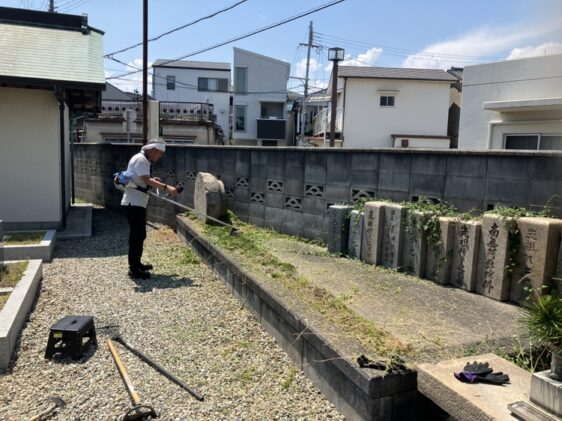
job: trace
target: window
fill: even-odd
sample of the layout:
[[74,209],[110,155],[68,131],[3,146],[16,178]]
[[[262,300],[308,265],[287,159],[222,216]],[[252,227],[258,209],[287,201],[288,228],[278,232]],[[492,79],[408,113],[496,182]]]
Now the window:
[[246,129],[246,106],[244,105],[235,105],[235,131],[245,131]]
[[562,135],[554,134],[514,134],[512,135],[505,135],[505,149],[516,150],[562,150]]
[[167,75],[166,78],[166,82],[167,90],[175,90],[175,76],[171,75]]
[[383,107],[394,107],[394,101],[395,97],[393,96],[380,95],[380,106]]
[[224,92],[228,92],[228,79],[224,78],[198,78],[198,90],[201,91]]
[[241,94],[245,94],[247,91],[247,68],[245,67],[235,67],[235,93]]

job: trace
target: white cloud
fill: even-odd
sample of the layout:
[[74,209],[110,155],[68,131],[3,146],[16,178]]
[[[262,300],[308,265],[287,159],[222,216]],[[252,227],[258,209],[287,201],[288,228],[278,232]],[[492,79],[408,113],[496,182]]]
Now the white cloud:
[[530,46],[521,48],[514,48],[510,53],[507,58],[507,60],[538,56],[558,54],[562,54],[562,43],[556,42],[549,42],[534,47]]
[[473,63],[480,62],[481,58],[493,56],[498,60],[503,59],[498,55],[502,55],[506,50],[513,49],[519,44],[545,35],[555,31],[559,31],[562,26],[562,22],[558,19],[534,27],[522,26],[482,27],[462,35],[455,39],[430,45],[419,52],[408,56],[403,63],[403,67],[420,68],[437,68],[446,69],[452,66],[462,66]]
[[[134,92],[135,90],[142,94],[142,71],[124,76],[118,79],[109,79],[108,82],[126,92]],[[142,58],[136,58],[131,62],[127,62],[128,66],[123,66],[122,71],[105,71],[105,77],[117,76],[130,71],[134,71],[138,69],[142,69],[143,63]],[[152,79],[151,70],[149,67],[148,81],[148,90],[150,94],[152,87]],[[149,61],[148,66],[150,67],[153,63]],[[159,81],[159,83],[165,83],[165,81]]]
[[[309,64],[309,78],[317,78],[316,74],[321,68],[319,62],[315,59],[311,57]],[[296,77],[304,78],[306,75],[306,58],[301,59],[296,65],[295,74]]]
[[373,47],[368,50],[364,53],[360,53],[355,57],[347,53],[345,59],[341,63],[341,65],[350,66],[373,66],[378,58],[383,52],[383,48],[377,48]]

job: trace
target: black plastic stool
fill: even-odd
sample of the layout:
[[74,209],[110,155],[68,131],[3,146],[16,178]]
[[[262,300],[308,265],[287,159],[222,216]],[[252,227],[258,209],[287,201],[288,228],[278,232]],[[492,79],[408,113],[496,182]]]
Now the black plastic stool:
[[[50,359],[57,351],[69,355],[74,359],[80,359],[85,349],[90,345],[97,345],[97,342],[94,323],[92,316],[66,316],[50,328],[50,333],[45,354],[45,358]],[[83,343],[84,336],[88,338],[87,342]],[[55,345],[60,342],[62,343],[58,346]]]

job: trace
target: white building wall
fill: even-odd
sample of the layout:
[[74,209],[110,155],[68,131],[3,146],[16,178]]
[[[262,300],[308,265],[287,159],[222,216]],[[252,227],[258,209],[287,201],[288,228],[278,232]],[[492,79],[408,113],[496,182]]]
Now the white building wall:
[[[214,110],[217,117],[217,123],[223,130],[226,140],[230,137],[229,117],[230,111],[230,92],[220,92],[198,91],[198,77],[211,78],[228,79],[228,84],[229,90],[231,83],[231,74],[230,70],[185,69],[181,68],[155,67],[153,79],[153,93],[154,99],[158,101],[189,102],[210,103],[214,105]],[[166,84],[166,76],[175,76],[176,82],[175,90],[168,90]]]
[[[289,79],[290,71],[290,64],[282,61],[237,48],[234,48],[234,64],[233,73],[237,67],[247,67],[247,94],[240,94],[236,93],[236,86],[233,101],[233,105],[246,105],[246,131],[235,131],[233,126],[233,139],[238,140],[257,140],[257,120],[261,115],[261,102],[276,102],[285,104],[287,97],[287,83]],[[287,118],[287,112],[286,107],[283,107],[283,118]]]
[[[60,195],[60,135],[58,103],[53,93],[48,91],[10,88],[0,88],[0,219],[10,223],[30,223],[39,222],[56,225],[61,222]],[[67,194],[70,187],[69,177],[67,177]],[[67,149],[67,159],[69,154]]]
[[[464,75],[459,137],[459,149],[503,149],[504,134],[525,133],[562,133],[562,111],[508,112],[486,110],[482,107],[485,102],[540,99],[562,97],[562,55],[552,55],[464,67]],[[519,123],[509,125],[504,122],[515,120]]]
[[[450,86],[450,82],[435,82],[400,80],[372,79],[348,78],[345,83],[343,134],[344,138],[343,148],[376,148],[393,146],[392,134],[447,136],[447,128]],[[395,107],[380,107],[380,95],[395,95]],[[338,101],[338,106],[342,106],[342,102]]]

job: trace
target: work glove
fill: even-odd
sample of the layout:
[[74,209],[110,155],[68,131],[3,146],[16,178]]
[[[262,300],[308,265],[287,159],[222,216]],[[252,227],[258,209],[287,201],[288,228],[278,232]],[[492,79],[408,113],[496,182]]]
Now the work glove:
[[471,374],[479,376],[486,375],[493,372],[493,369],[489,367],[489,363],[487,362],[482,363],[474,361],[473,363],[467,363],[463,369],[464,374]]
[[494,372],[484,375],[480,376],[482,375],[477,376],[478,378],[478,382],[482,382],[494,384],[499,385],[510,382],[509,376],[507,374],[503,374],[503,372]]

